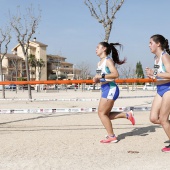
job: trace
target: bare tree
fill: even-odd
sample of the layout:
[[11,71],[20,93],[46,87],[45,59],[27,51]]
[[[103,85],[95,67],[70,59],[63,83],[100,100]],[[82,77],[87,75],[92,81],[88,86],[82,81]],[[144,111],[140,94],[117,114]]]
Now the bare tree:
[[[2,82],[4,78],[3,76],[3,72],[2,61],[5,56],[7,53],[8,49],[8,45],[10,42],[11,38],[10,33],[10,29],[6,28],[5,30],[7,31],[2,31],[4,30],[0,29],[0,72],[1,80]],[[5,94],[4,85],[2,87],[2,97],[5,98]]]
[[127,65],[127,64],[123,66],[120,67],[122,68],[117,68],[120,70],[121,76],[122,77],[127,79],[128,78],[135,78],[135,69],[133,69],[131,65]]
[[[40,20],[41,17],[40,13],[39,13],[36,17],[34,13],[34,9],[31,5],[31,7],[26,9],[26,13],[25,15],[21,15],[20,11],[20,7],[18,7],[18,12],[17,14],[12,16],[10,14],[10,23],[13,29],[16,34],[17,40],[20,45],[22,49],[22,50],[25,60],[26,67],[27,81],[30,81],[30,74],[28,62],[29,52],[30,41],[33,35],[34,33],[35,35],[36,30],[38,27]],[[32,95],[30,85],[28,85],[28,93],[29,99],[32,99]],[[38,11],[41,12],[40,10]]]
[[[130,78],[136,78],[135,68],[134,70],[131,65],[126,65],[128,64],[125,65],[120,68],[118,66],[118,70],[119,68],[121,75],[119,76],[127,79]],[[128,88],[126,89],[129,90],[129,83],[127,83]],[[132,88],[134,88],[135,84],[134,85]]]
[[81,63],[76,66],[81,70],[80,77],[82,79],[87,79],[87,77],[91,74],[91,70],[89,64],[84,62]]
[[124,2],[124,0],[98,0],[98,2],[95,1],[95,5],[97,5],[97,9],[95,8],[93,3],[91,1],[93,0],[84,0],[85,5],[89,8],[92,17],[93,16],[96,20],[97,18],[98,22],[102,24],[104,28],[105,32],[105,36],[104,41],[107,42],[108,42],[110,35],[112,29],[113,21],[118,10],[120,9]]
[[[90,68],[89,63],[81,62],[83,63],[78,64],[77,66],[81,71],[79,76],[81,76],[78,78],[83,79],[87,79],[91,73],[91,69]],[[80,86],[82,86],[82,91],[85,90],[85,84],[84,83]]]
[[[10,67],[14,68],[13,72],[15,75],[15,79],[17,82],[18,78],[18,73],[21,74],[21,66],[22,58],[15,55],[15,56],[10,59],[9,62],[11,62],[11,63]],[[16,94],[17,92],[17,87],[16,89]]]

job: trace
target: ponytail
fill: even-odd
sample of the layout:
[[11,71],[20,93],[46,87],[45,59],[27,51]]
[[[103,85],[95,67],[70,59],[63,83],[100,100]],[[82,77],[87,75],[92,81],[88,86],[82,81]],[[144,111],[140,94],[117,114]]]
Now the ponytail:
[[120,60],[119,58],[119,54],[117,48],[116,50],[115,46],[120,46],[121,49],[122,47],[122,45],[118,43],[110,43],[110,47],[112,52],[112,58],[115,63],[119,65],[124,64],[126,62],[126,58],[123,59],[125,60]]
[[126,62],[126,58],[123,59],[125,60],[120,60],[119,58],[119,54],[117,48],[116,50],[115,46],[120,46],[121,49],[122,45],[118,43],[110,43],[110,44],[106,42],[102,42],[98,43],[100,44],[105,47],[106,47],[106,51],[105,51],[107,56],[108,55],[111,53],[112,53],[112,58],[114,62],[115,63],[119,65],[124,64]]
[[165,39],[164,47],[167,53],[170,55],[169,43],[167,39]]

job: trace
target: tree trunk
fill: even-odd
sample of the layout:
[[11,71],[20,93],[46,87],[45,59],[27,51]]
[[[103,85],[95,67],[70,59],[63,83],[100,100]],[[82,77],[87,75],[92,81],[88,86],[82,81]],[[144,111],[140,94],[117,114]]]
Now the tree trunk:
[[[28,56],[25,54],[24,54],[26,66],[27,80],[28,81],[30,81],[30,76],[28,62]],[[32,99],[31,88],[30,89],[30,84],[28,84],[28,93],[29,99]]]
[[[105,38],[104,38],[104,42],[108,42],[109,41],[110,33],[111,33],[111,29],[110,26],[108,26],[105,28]],[[108,28],[109,27],[109,28]]]
[[[1,76],[0,74],[1,78],[1,81],[4,81],[3,76],[2,63],[2,59],[0,59],[0,68]],[[5,99],[5,89],[3,84],[2,87],[2,98]]]

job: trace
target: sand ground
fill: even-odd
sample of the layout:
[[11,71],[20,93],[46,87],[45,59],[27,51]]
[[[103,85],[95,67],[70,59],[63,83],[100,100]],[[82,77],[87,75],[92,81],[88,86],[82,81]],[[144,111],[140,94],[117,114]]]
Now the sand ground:
[[[160,169],[169,170],[169,153],[162,153],[160,149],[169,143],[168,139],[160,125],[154,125],[149,122],[149,111],[145,111],[141,112],[135,112],[136,124],[134,127],[127,119],[121,119],[112,121],[115,133],[120,141],[115,144],[101,144],[99,141],[104,138],[106,132],[101,123],[96,113],[54,113],[40,114],[0,114],[0,133],[1,137],[0,144],[0,170],[81,170],[108,170],[112,169],[121,170],[162,170]],[[97,107],[99,101],[32,101],[1,101],[0,109],[35,108],[51,108],[84,107]],[[33,98],[37,99],[68,98],[89,98],[100,99],[100,92],[92,92],[88,91],[84,92],[80,91],[69,90],[50,93],[43,92],[39,93],[33,91]],[[150,106],[154,97],[148,97],[144,98],[121,98],[116,101],[115,106],[117,107],[130,106]],[[154,96],[156,91],[121,91],[120,97],[135,96]],[[17,94],[13,91],[9,91],[5,93],[7,99],[14,98],[12,99],[28,98],[27,91],[19,91]]]

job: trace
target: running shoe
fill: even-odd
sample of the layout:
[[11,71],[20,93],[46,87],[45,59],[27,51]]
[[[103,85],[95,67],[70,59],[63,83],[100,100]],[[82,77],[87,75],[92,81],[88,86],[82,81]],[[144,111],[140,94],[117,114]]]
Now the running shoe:
[[132,110],[126,114],[128,114],[128,120],[130,120],[133,126],[134,124],[135,126],[135,119],[133,115],[133,111]]
[[114,137],[107,136],[106,135],[106,139],[100,141],[100,143],[115,143],[119,141],[117,139],[115,135]]
[[162,152],[170,152],[170,145],[166,146],[162,149]]

